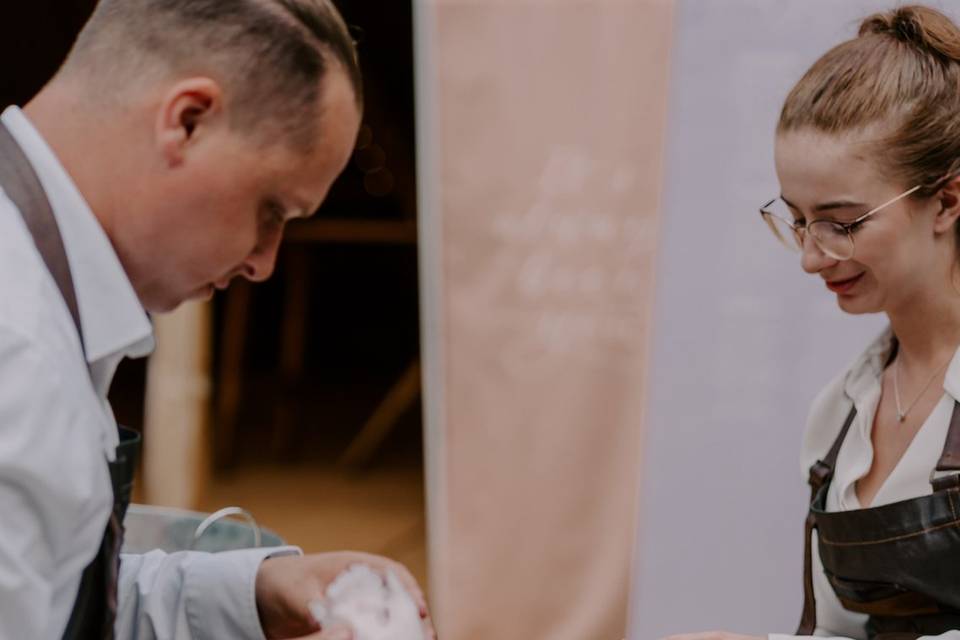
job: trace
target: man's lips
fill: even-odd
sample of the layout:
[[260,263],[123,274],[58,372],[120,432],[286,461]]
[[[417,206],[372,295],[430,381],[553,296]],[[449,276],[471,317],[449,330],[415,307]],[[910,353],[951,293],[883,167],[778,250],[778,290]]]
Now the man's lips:
[[859,282],[864,274],[862,273],[851,278],[838,280],[826,281],[827,288],[838,294],[842,294],[846,293]]

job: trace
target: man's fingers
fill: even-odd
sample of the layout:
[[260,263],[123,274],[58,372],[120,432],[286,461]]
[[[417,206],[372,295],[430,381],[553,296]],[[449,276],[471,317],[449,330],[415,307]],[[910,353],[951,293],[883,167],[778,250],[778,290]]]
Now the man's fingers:
[[399,563],[393,562],[389,568],[396,574],[405,588],[410,594],[419,608],[420,612],[421,618],[426,618],[428,614],[428,608],[425,596],[422,591],[417,581],[405,566]]
[[417,581],[407,568],[403,565],[394,561],[389,561],[385,569],[393,573],[404,589],[411,597],[418,608],[418,612],[421,619],[426,638],[429,640],[436,640],[437,635],[430,618],[426,598]]
[[398,579],[403,587],[411,596],[418,607],[422,619],[428,617],[428,607],[426,599],[417,581],[407,568],[406,566],[393,560],[380,556],[368,556],[367,562],[384,574],[388,571],[393,573]]
[[435,640],[437,635],[430,618],[428,606],[426,598],[417,581],[405,566],[395,562],[391,569],[397,576],[405,590],[410,594],[417,607],[427,638],[431,640]]

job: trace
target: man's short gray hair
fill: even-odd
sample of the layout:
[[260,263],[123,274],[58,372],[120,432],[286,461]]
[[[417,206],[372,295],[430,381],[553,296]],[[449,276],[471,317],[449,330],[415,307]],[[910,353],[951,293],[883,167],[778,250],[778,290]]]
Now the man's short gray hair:
[[362,82],[355,46],[345,23],[330,0],[102,0],[82,31],[63,71],[80,70],[105,99],[122,92],[124,87],[163,72],[210,74],[225,85],[225,100],[230,101],[231,125],[257,133],[289,136],[294,146],[306,150],[315,137],[320,93],[331,62],[341,66],[350,79],[358,107],[362,107]]

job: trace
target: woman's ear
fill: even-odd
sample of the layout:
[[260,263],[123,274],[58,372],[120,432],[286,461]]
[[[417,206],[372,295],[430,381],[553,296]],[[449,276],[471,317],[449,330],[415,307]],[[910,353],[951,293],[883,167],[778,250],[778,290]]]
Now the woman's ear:
[[960,175],[953,178],[943,186],[937,196],[940,209],[936,216],[934,228],[936,232],[943,233],[952,230],[960,217]]
[[208,129],[213,119],[222,112],[222,92],[219,85],[211,79],[200,77],[180,81],[169,90],[165,96],[158,115],[155,134],[157,146],[168,166],[174,167],[182,163],[189,146]]

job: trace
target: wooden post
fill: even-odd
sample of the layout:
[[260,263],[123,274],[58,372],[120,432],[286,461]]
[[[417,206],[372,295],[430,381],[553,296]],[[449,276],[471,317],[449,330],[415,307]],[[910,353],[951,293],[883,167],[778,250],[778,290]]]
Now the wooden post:
[[157,347],[148,364],[145,411],[143,476],[145,501],[150,504],[188,508],[196,508],[209,473],[208,435],[211,389],[211,303],[187,303],[171,314],[154,317]]

